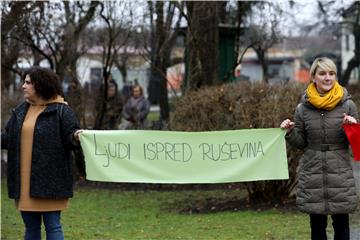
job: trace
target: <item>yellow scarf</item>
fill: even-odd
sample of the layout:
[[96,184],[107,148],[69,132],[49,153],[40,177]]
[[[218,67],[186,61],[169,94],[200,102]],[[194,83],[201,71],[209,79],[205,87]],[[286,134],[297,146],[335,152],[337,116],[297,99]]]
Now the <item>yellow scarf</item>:
[[312,105],[319,109],[330,110],[334,109],[336,106],[342,99],[344,92],[342,86],[336,81],[332,89],[325,94],[324,96],[320,96],[316,88],[315,83],[311,83],[308,87],[306,91],[307,92],[308,100]]

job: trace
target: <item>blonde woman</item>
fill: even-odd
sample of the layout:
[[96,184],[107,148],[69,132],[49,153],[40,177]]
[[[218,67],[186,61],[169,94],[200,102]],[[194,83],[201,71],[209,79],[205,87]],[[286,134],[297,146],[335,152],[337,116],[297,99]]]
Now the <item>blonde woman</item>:
[[337,78],[337,69],[335,64],[330,58],[316,58],[310,69],[310,77],[311,81],[300,103],[296,109],[294,121],[287,119],[282,122],[280,127],[287,130],[286,139],[292,146],[305,150],[300,162],[299,178],[296,202],[300,210],[310,215],[311,239],[321,240],[326,238],[327,216],[331,215],[335,235],[334,240],[341,240],[350,239],[349,232],[349,213],[355,210],[358,200],[356,194],[355,183],[348,146],[348,141],[342,128],[343,123],[351,124],[357,123],[358,115],[357,109],[346,89],[339,85]]

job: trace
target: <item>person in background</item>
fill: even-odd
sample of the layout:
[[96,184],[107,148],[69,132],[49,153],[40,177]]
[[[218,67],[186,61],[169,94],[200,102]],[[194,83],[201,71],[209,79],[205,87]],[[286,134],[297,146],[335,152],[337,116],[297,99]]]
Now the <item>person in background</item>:
[[126,104],[126,103],[130,98],[132,94],[132,86],[131,82],[125,80],[124,83],[124,85],[121,91],[121,95],[123,103]]
[[349,220],[349,213],[356,209],[358,201],[348,145],[348,141],[341,124],[352,124],[357,123],[358,113],[356,106],[345,88],[339,85],[337,78],[337,69],[335,64],[330,58],[316,58],[310,69],[310,83],[300,103],[296,109],[294,121],[287,119],[282,122],[280,127],[287,130],[286,139],[292,146],[305,150],[300,162],[299,176],[296,201],[300,210],[310,215],[311,239],[316,240],[326,240],[327,216],[331,215],[335,240],[340,240],[350,239]]
[[[102,123],[102,129],[107,130],[114,130],[118,129],[118,127],[121,121],[123,104],[122,100],[118,92],[118,86],[116,82],[111,77],[108,81],[107,97],[106,102],[106,107]],[[98,100],[96,109],[102,109],[102,101]],[[102,92],[99,93],[102,94]]]
[[124,107],[122,114],[123,116],[123,120],[119,128],[122,129],[137,128],[141,128],[145,127],[145,121],[147,116],[150,111],[150,103],[143,95],[143,90],[141,86],[139,85],[135,85],[132,89],[132,96],[127,102]]
[[22,89],[26,100],[14,109],[10,118],[1,134],[1,143],[2,149],[8,149],[7,178],[8,197],[15,200],[16,209],[20,211],[25,227],[25,239],[41,239],[41,225],[44,221],[47,239],[65,239],[60,221],[61,210],[68,208],[68,199],[73,197],[73,176],[71,164],[71,150],[81,148],[77,138],[81,131],[74,113],[64,100],[62,86],[58,76],[51,70],[39,67],[32,67],[24,72]]
[[242,69],[241,64],[240,64],[235,68],[234,75],[236,80],[239,81],[249,81],[249,77],[242,74],[241,67]]

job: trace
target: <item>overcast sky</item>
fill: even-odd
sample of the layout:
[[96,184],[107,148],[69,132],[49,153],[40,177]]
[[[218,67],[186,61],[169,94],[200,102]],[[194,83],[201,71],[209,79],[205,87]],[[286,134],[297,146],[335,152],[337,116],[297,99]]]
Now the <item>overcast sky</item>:
[[[289,36],[289,35],[293,36],[302,35],[301,28],[303,26],[316,23],[319,18],[321,17],[318,9],[318,5],[316,0],[294,0],[295,3],[292,8],[291,8],[288,0],[266,0],[269,2],[278,4],[284,12],[282,17],[281,26],[281,30],[283,35]],[[134,16],[133,20],[134,25],[149,24],[149,19],[143,17],[144,14],[148,12],[147,5],[145,0],[126,0],[130,5],[133,11]],[[266,10],[258,14],[259,15],[253,18],[258,19],[253,22],[259,23],[268,21],[266,17],[268,11]],[[341,6],[349,6],[354,0],[336,0],[334,5]],[[182,25],[186,25],[186,21],[183,19]],[[101,21],[100,19],[100,24],[105,24]],[[330,1],[326,0],[325,3]],[[98,21],[95,25],[99,24]],[[124,5],[121,2],[120,5]],[[265,3],[267,1],[262,1]],[[156,17],[154,15],[154,20]]]
[[[283,34],[295,36],[301,34],[300,27],[306,25],[315,23],[321,16],[318,7],[317,1],[313,0],[295,0],[295,5],[291,9],[289,5],[289,1],[283,0],[276,0],[271,2],[277,2],[281,6],[282,6],[286,13],[285,22],[284,20],[282,24]],[[351,0],[337,0],[334,4],[335,8],[345,7],[345,8],[351,5],[355,1]],[[330,11],[329,14],[334,20],[340,21],[339,17],[335,13]],[[329,0],[323,1],[324,3],[329,2]]]

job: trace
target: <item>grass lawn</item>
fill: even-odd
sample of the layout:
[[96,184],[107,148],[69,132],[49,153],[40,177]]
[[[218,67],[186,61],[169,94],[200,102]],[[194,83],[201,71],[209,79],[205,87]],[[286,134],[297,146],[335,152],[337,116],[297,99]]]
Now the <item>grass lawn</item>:
[[[241,240],[256,239],[297,239],[301,240],[309,238],[309,229],[307,215],[299,213],[285,213],[275,209],[263,211],[238,211],[207,214],[181,214],[168,209],[179,208],[179,201],[186,199],[204,199],[210,197],[229,197],[242,194],[239,190],[175,191],[127,191],[115,189],[91,189],[87,186],[76,189],[75,196],[71,201],[70,208],[62,212],[62,223],[66,239],[207,239],[216,239],[220,240],[231,239]],[[23,235],[23,224],[19,213],[15,210],[13,201],[7,198],[6,184],[3,180],[1,186],[1,239],[21,239]]]
[[148,117],[147,115],[147,120],[150,122],[159,120],[160,113],[158,112],[149,112]]

